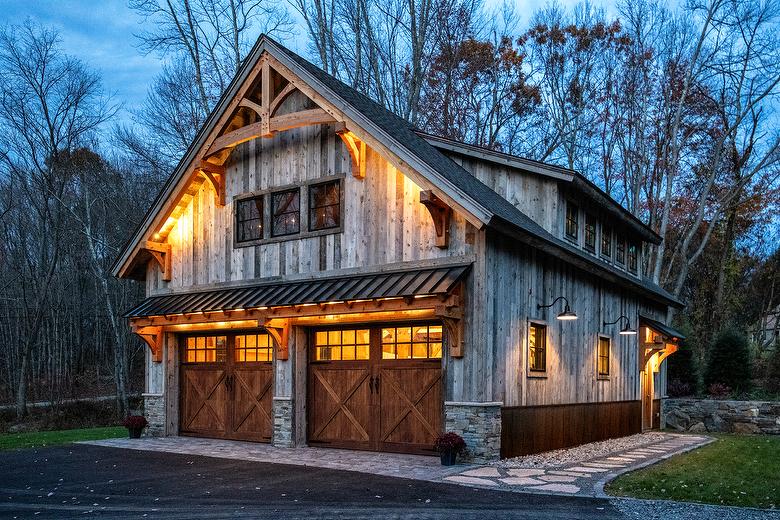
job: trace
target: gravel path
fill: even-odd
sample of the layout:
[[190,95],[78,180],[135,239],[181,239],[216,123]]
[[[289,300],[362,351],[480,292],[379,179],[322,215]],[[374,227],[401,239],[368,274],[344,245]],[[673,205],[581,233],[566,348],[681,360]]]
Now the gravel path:
[[575,462],[580,462],[602,457],[617,452],[630,450],[662,441],[667,438],[666,434],[659,432],[648,432],[630,436],[591,443],[570,448],[557,450],[536,454],[501,460],[493,465],[506,468],[557,468]]
[[622,513],[628,519],[655,520],[697,519],[736,520],[780,520],[780,511],[770,511],[754,509],[731,507],[726,507],[680,502],[660,501],[629,499],[610,499],[611,504]]

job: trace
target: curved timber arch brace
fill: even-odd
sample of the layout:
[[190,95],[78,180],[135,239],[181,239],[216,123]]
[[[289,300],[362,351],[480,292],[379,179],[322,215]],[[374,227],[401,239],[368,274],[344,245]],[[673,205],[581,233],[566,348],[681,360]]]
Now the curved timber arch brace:
[[138,335],[150,349],[153,362],[158,363],[162,362],[162,358],[164,339],[163,329],[160,325],[156,327],[152,327],[132,328],[134,334]]
[[430,190],[425,190],[420,192],[420,203],[424,205],[428,210],[433,220],[436,236],[436,240],[435,245],[440,248],[447,248],[450,234],[450,224],[451,208]]
[[454,358],[462,358],[464,354],[463,314],[461,306],[456,305],[441,305],[436,308],[435,315],[443,324],[447,333],[447,340],[450,356]]
[[290,327],[289,320],[285,319],[267,319],[263,320],[260,320],[260,324],[274,339],[276,346],[276,351],[275,358],[278,360],[287,360],[289,357],[289,329]]
[[148,241],[147,240],[145,248],[157,262],[162,272],[162,281],[170,281],[172,278],[172,249],[170,244]]

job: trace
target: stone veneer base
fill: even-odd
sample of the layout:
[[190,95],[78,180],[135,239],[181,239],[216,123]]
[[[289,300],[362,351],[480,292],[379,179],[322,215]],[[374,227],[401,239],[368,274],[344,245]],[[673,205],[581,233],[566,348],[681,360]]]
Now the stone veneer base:
[[159,394],[143,394],[144,415],[148,422],[148,426],[144,432],[144,436],[155,437],[160,437],[165,435],[165,424],[166,420],[165,411],[165,399],[163,395]]
[[274,422],[273,427],[272,445],[279,447],[294,447],[293,434],[293,417],[294,411],[292,398],[287,397],[273,397],[273,418]]
[[445,418],[445,431],[457,433],[463,437],[467,446],[467,453],[459,458],[465,462],[483,463],[500,459],[501,425],[501,402],[445,402],[444,406]]

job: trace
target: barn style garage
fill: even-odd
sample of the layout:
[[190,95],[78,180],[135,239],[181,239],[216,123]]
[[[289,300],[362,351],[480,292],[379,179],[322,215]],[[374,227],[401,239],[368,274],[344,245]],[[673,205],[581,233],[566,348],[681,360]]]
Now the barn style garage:
[[423,133],[271,39],[262,36],[113,267],[115,276],[144,280],[148,298],[126,313],[132,329],[147,343],[145,412],[156,435],[189,435],[266,442],[281,446],[312,445],[337,448],[432,454],[435,436],[453,430],[466,438],[472,460],[481,461],[633,433],[656,426],[665,389],[665,358],[675,351],[682,336],[664,323],[669,309],[680,302],[641,275],[644,252],[661,238],[576,172],[480,148]]

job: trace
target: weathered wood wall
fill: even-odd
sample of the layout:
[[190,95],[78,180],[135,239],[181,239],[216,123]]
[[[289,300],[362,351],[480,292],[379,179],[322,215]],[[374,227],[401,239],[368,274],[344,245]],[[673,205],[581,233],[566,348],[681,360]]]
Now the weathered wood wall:
[[[319,125],[281,132],[270,138],[253,140],[237,147],[227,163],[226,206],[215,206],[215,195],[208,182],[203,185],[173,229],[167,241],[173,245],[173,278],[171,282],[163,282],[158,268],[150,262],[147,272],[147,291],[149,295],[178,290],[189,290],[218,283],[250,281],[261,278],[356,267],[367,267],[395,262],[431,259],[469,254],[473,248],[466,242],[467,222],[456,214],[452,223],[449,249],[436,248],[433,222],[426,208],[419,203],[420,188],[371,149],[367,155],[366,177],[363,181],[352,177],[349,155],[332,125]],[[252,192],[299,184],[333,175],[344,175],[345,205],[343,209],[344,227],[341,233],[238,248],[233,247],[234,197]],[[291,95],[284,103],[306,105],[300,96]],[[307,201],[301,200],[302,211],[306,210]]]
[[[638,336],[621,336],[617,325],[603,326],[603,321],[613,321],[621,315],[628,315],[636,328],[638,312],[655,317],[663,310],[643,301],[633,292],[597,278],[554,258],[489,231],[475,246],[478,253],[472,276],[468,307],[472,314],[467,321],[467,345],[477,354],[450,361],[449,372],[452,394],[447,398],[458,401],[502,401],[507,406],[522,406],[639,400],[641,380]],[[528,372],[528,320],[537,320],[547,324],[547,372],[541,376]],[[612,338],[609,379],[600,379],[597,374],[596,356],[599,333]],[[563,308],[563,302],[550,309],[537,309],[537,304],[549,304],[558,296],[566,296],[580,319],[573,321],[560,321],[554,318]]]

